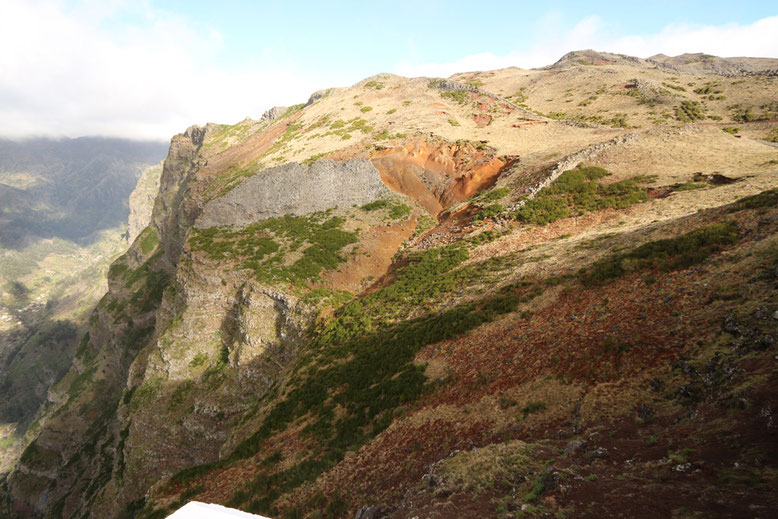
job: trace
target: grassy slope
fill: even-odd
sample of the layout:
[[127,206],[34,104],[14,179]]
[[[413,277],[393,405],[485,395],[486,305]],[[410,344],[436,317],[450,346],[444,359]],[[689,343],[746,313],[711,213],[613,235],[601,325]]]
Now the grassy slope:
[[[718,443],[717,434],[737,435],[732,424],[759,420],[773,378],[760,367],[755,374],[732,368],[771,357],[758,342],[766,339],[752,329],[754,307],[770,288],[778,255],[773,228],[759,224],[778,215],[774,191],[761,208],[712,210],[681,223],[704,230],[614,253],[572,276],[531,279],[522,276],[495,291],[493,276],[510,280],[513,268],[529,259],[527,253],[456,268],[468,255],[464,244],[441,257],[435,248],[400,272],[395,284],[345,307],[304,357],[257,432],[224,462],[180,474],[169,490],[194,489],[203,497],[266,513],[336,515],[364,504],[398,505],[409,488],[418,493],[414,511],[426,513],[464,499],[473,514],[498,514],[526,504],[531,514],[565,510],[595,516],[609,511],[609,492],[630,493],[630,483],[652,482],[654,492],[629,504],[637,510],[654,500],[666,506],[709,511],[726,491],[742,496],[721,508],[734,514],[746,499],[769,507],[773,471],[741,461],[739,475],[731,477],[717,450],[686,445],[692,433],[701,444]],[[380,308],[377,319],[402,317],[404,305],[454,297],[452,283],[479,286],[491,292],[444,312],[434,310],[423,321],[402,321],[399,328],[390,321],[352,344],[353,330],[375,330],[370,309]],[[415,487],[428,465],[454,450],[475,446],[487,448],[501,467],[475,479],[484,462],[469,454],[450,463],[472,464],[468,478],[451,477],[446,466],[432,476],[443,488]],[[667,475],[685,476],[689,494],[702,493],[712,479],[732,485],[708,498],[667,504],[675,489],[662,483]],[[708,412],[708,406],[725,408],[724,420],[676,427],[678,419],[695,412]],[[707,302],[742,285],[731,273],[743,271],[755,272],[747,293],[734,297],[724,296],[714,311]],[[750,448],[770,458],[769,430],[755,434]],[[731,312],[744,332],[721,333],[721,323]],[[743,348],[722,357],[727,337],[745,342]],[[573,439],[582,439],[584,446],[569,455],[559,456]],[[360,374],[369,371],[372,377],[364,380],[348,378],[351,363]],[[407,351],[398,363],[374,356]],[[741,404],[737,393],[752,391],[754,403]],[[420,275],[413,269],[428,262],[434,275]],[[613,468],[614,457],[642,460]],[[403,391],[386,401],[395,379]],[[350,318],[355,303],[367,323]],[[704,478],[691,476],[698,467],[710,467]],[[346,386],[345,398],[325,395]],[[731,449],[726,460],[739,456],[739,449]],[[347,451],[361,448],[356,455],[344,456]],[[335,359],[355,357],[344,365]],[[291,493],[302,484],[306,491]]]
[[[599,517],[614,514],[614,502],[635,516],[710,514],[728,516],[774,506],[775,454],[770,444],[773,374],[770,319],[759,306],[774,297],[776,207],[773,194],[763,204],[731,212],[722,206],[775,185],[775,150],[710,126],[684,124],[673,117],[675,104],[702,95],[687,90],[662,102],[670,118],[620,88],[635,74],[670,82],[652,72],[618,68],[615,75],[581,66],[574,74],[510,70],[460,77],[542,113],[561,112],[574,103],[591,124],[608,109],[614,128],[586,128],[543,119],[481,94],[449,95],[427,80],[382,75],[347,89],[339,89],[302,111],[294,107],[281,122],[266,128],[248,122],[218,129],[213,146],[205,148],[213,181],[205,196],[217,196],[264,167],[290,160],[371,155],[387,146],[408,145],[431,131],[434,139],[486,141],[496,154],[521,155],[521,163],[501,177],[495,189],[453,207],[438,226],[397,255],[387,274],[324,321],[280,385],[242,418],[221,461],[185,470],[155,490],[140,517],[161,517],[188,498],[219,502],[275,516],[351,517],[362,505],[381,505],[396,516],[444,516],[558,515]],[[259,227],[247,235],[205,236],[194,246],[211,259],[250,267],[273,266],[275,246],[294,251],[294,237]],[[537,199],[554,200],[550,218],[536,218],[549,204],[522,216],[517,208],[528,186],[566,155],[629,133],[636,137],[579,159],[613,174],[565,178]],[[759,110],[776,85],[758,77],[753,84],[727,84],[725,94]],[[292,283],[319,278],[317,268],[294,275],[295,255],[268,278]],[[715,99],[708,111],[730,126],[737,115]],[[719,172],[738,182],[718,187],[711,179]],[[109,311],[122,316],[121,301],[105,301]],[[585,105],[593,87],[606,91]],[[708,229],[668,243],[695,229]],[[487,114],[492,123],[479,128]]]
[[[451,236],[445,221],[417,251],[404,254],[380,289],[345,305],[300,357],[286,382],[241,430],[245,440],[220,462],[183,471],[159,491],[141,516],[153,517],[189,498],[227,503],[250,511],[289,517],[337,517],[352,514],[362,505],[380,505],[396,517],[542,515],[594,517],[621,512],[637,516],[715,514],[731,516],[774,507],[775,456],[769,423],[775,374],[765,363],[772,358],[772,307],[759,306],[772,297],[777,255],[775,193],[764,203],[712,209],[775,185],[773,151],[712,127],[682,125],[673,107],[703,94],[666,87],[652,104],[621,91],[634,70],[618,70],[612,86],[604,84],[599,72],[572,71],[565,81],[550,80],[545,72],[507,70],[459,78],[507,96],[525,89],[515,100],[539,112],[562,111],[559,102],[576,104],[592,124],[604,109],[586,88],[604,88],[608,107],[619,107],[630,117],[613,130],[582,131],[551,122],[512,130],[533,119],[468,94],[447,96],[426,85],[389,76],[332,94],[331,102],[308,108],[265,157],[274,162],[325,154],[357,136],[402,138],[422,126],[451,139],[479,134],[501,152],[522,154],[526,163],[500,181],[494,193],[459,205],[453,221],[467,226],[454,245],[425,251],[438,235]],[[588,164],[608,167],[614,175],[562,180],[531,210],[513,212],[519,187],[531,172],[581,147],[637,127],[658,124],[635,140],[594,155]],[[770,79],[756,80],[757,89],[725,79],[727,94],[742,105],[770,111],[761,98],[776,90]],[[707,111],[730,125],[740,115],[714,99]],[[479,130],[469,114],[484,111],[494,116],[492,124]],[[721,172],[741,182],[719,188],[709,179]],[[700,81],[639,71],[656,82]],[[333,121],[332,107],[346,113]]]

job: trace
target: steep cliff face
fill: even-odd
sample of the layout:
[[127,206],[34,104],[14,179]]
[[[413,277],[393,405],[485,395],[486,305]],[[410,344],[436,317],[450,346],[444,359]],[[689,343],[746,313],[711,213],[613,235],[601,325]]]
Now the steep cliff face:
[[[227,439],[274,387],[315,324],[318,308],[332,303],[341,289],[359,286],[363,277],[328,275],[346,260],[359,273],[387,267],[395,248],[368,254],[357,253],[362,230],[371,241],[377,229],[396,235],[395,247],[414,230],[398,221],[414,221],[418,214],[383,185],[378,171],[366,160],[321,161],[308,166],[293,164],[263,171],[224,195],[211,200],[213,175],[206,167],[213,152],[203,147],[210,129],[193,127],[173,139],[159,179],[159,190],[149,224],[109,272],[109,291],[93,315],[89,332],[80,345],[73,370],[56,386],[34,440],[8,484],[10,496],[9,510],[17,514],[61,513],[71,516],[89,512],[92,516],[117,517],[142,504],[147,490],[162,478],[188,467],[217,460]],[[264,265],[264,246],[274,255]],[[375,210],[358,208],[378,201]],[[233,231],[219,231],[219,226],[229,226]],[[263,267],[268,275],[255,277]]]
[[[6,482],[11,498],[6,505],[7,513],[21,515],[50,513],[71,515],[91,505],[102,486],[109,480],[117,459],[115,455],[121,422],[118,413],[120,401],[125,389],[128,371],[140,349],[154,335],[155,313],[169,277],[163,269],[165,264],[159,246],[159,233],[154,227],[140,233],[128,252],[111,267],[108,273],[109,289],[90,318],[88,330],[78,346],[72,368],[49,392],[49,402],[44,406],[37,423],[27,432],[32,441],[22,456],[16,469]],[[172,147],[173,155],[166,163],[168,178],[186,167],[196,152],[191,138],[191,145],[179,155],[175,154],[182,146]]]
[[142,173],[135,188],[129,198],[129,202],[130,214],[128,220],[128,244],[133,243],[139,234],[149,225],[151,218],[154,205],[159,189],[160,178],[163,167],[162,161],[159,164],[148,167]]

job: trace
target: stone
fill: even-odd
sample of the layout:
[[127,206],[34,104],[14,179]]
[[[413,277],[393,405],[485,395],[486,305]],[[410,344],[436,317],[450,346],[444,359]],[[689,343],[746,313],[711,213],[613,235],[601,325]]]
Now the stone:
[[569,456],[574,454],[585,448],[586,443],[580,439],[571,441],[565,446],[564,453]]
[[329,160],[319,160],[310,165],[291,163],[266,169],[249,178],[223,196],[207,203],[194,226],[201,228],[220,226],[231,226],[242,227],[269,218],[288,214],[303,215],[336,207],[346,207],[365,204],[388,196],[392,193],[384,184],[377,169],[367,160],[351,159],[344,162],[336,162]]
[[591,452],[590,455],[591,459],[604,459],[609,457],[609,454],[607,449],[603,447],[598,447],[598,448]]
[[354,519],[379,519],[385,517],[389,511],[383,507],[374,505],[372,506],[364,506],[359,509],[355,515]]
[[276,106],[271,108],[264,113],[261,118],[262,121],[266,121],[271,122],[277,119],[285,114],[289,107],[281,106]]

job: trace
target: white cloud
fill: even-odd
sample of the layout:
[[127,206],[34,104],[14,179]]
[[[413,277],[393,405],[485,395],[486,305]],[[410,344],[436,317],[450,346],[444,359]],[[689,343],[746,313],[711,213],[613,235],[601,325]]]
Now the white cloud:
[[402,61],[395,66],[395,73],[408,76],[440,76],[445,77],[458,72],[485,70],[515,66],[526,68],[538,67],[552,63],[571,50],[593,49],[642,57],[647,57],[660,53],[676,55],[688,52],[702,52],[722,56],[778,57],[778,16],[765,18],[748,25],[729,24],[721,26],[695,26],[679,24],[669,25],[657,34],[646,36],[617,36],[600,16],[591,16],[584,18],[571,28],[563,26],[560,17],[552,13],[537,24],[532,31],[534,37],[527,49],[515,50],[503,55],[485,53],[469,55],[453,62],[415,64]]
[[[270,52],[238,70],[221,65],[219,59],[224,46],[221,35],[206,27],[197,27],[180,18],[123,0],[108,2],[88,1],[71,8],[58,1],[29,2],[22,0],[3,0],[3,14],[0,20],[0,102],[0,134],[18,136],[43,133],[51,135],[114,135],[130,137],[167,138],[191,124],[211,121],[234,122],[246,116],[257,117],[272,104],[289,104],[304,101],[312,91],[322,86],[321,82],[297,72],[287,64],[273,61]],[[119,24],[124,15],[140,21],[130,25]]]
[[[279,54],[271,41],[253,42],[258,50],[252,63],[226,64],[227,50],[222,35],[210,28],[153,7],[150,1],[124,0],[3,0],[0,27],[0,135],[107,135],[166,139],[190,125],[210,122],[236,122],[247,116],[257,117],[271,105],[301,103],[315,89],[347,83],[359,77],[323,76],[297,68],[294,62]],[[778,56],[778,17],[766,18],[747,26],[733,24],[714,27],[672,25],[651,36],[621,36],[599,16],[588,16],[571,27],[564,23],[563,13],[552,11],[523,31],[529,45],[503,55],[489,53],[473,54],[449,63],[418,63],[415,42],[408,39],[408,61],[396,64],[393,71],[406,76],[447,76],[457,72],[516,66],[528,68],[550,64],[570,50],[591,48],[646,57],[659,52],[670,54],[700,51],[720,55]],[[362,70],[392,68],[380,63],[361,63]]]

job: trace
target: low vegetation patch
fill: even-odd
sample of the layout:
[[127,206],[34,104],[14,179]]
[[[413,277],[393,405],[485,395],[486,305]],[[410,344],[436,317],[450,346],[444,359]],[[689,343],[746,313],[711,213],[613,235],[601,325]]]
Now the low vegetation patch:
[[[269,219],[240,229],[225,229],[216,227],[205,229],[193,229],[189,242],[192,251],[202,251],[213,261],[231,260],[237,262],[240,268],[251,270],[257,279],[266,282],[285,282],[295,286],[305,286],[308,282],[319,280],[322,271],[336,268],[346,258],[341,254],[344,248],[358,241],[358,233],[342,230],[343,218],[330,216],[326,211],[305,216],[287,216]],[[286,255],[291,252],[302,252],[301,256],[294,261],[286,261]]]
[[693,101],[683,100],[679,106],[675,108],[675,115],[677,120],[687,123],[705,119],[706,117],[702,109],[702,105],[697,101]]
[[498,216],[502,214],[505,210],[504,206],[498,203],[496,203],[483,208],[473,215],[471,221],[475,223],[480,222],[487,219],[493,219]]
[[743,198],[734,203],[734,204],[730,211],[736,211],[748,209],[757,209],[771,207],[778,207],[778,189],[771,189],[755,195]]
[[408,205],[397,201],[386,199],[381,199],[361,206],[360,209],[369,212],[381,210],[386,210],[385,212],[388,220],[397,220],[406,218],[412,211]]
[[[347,451],[357,449],[389,426],[399,408],[419,398],[427,388],[424,367],[413,363],[414,356],[423,346],[455,337],[516,308],[521,300],[518,292],[528,289],[523,285],[512,285],[482,300],[397,322],[395,317],[408,317],[408,312],[417,311],[442,292],[461,287],[464,279],[473,275],[472,268],[458,268],[468,255],[462,247],[451,246],[431,250],[412,256],[393,284],[346,305],[301,356],[301,361],[290,381],[290,389],[271,409],[258,431],[238,446],[231,456],[233,460],[254,456],[266,441],[298,419],[305,419],[303,435],[312,443],[309,456],[286,470],[270,475],[264,473],[233,496],[232,504],[253,512],[278,514],[272,503],[280,496],[309,481],[340,461]],[[541,410],[533,406],[528,412]]]
[[159,243],[159,237],[157,232],[154,228],[150,227],[146,227],[141,233],[138,238],[141,251],[144,255],[148,254],[154,250]]
[[652,181],[650,176],[638,176],[608,185],[602,184],[597,181],[611,174],[606,170],[597,166],[580,167],[566,171],[550,186],[542,191],[514,213],[514,217],[521,222],[539,225],[544,225],[560,219],[575,215],[581,215],[606,208],[621,209],[647,200],[646,189],[640,185]]
[[700,263],[725,246],[734,243],[739,239],[737,229],[733,223],[720,223],[701,228],[678,237],[649,242],[626,253],[617,253],[595,262],[591,266],[580,271],[578,276],[584,284],[591,285],[601,283],[639,270],[650,269],[670,270],[687,268]]

